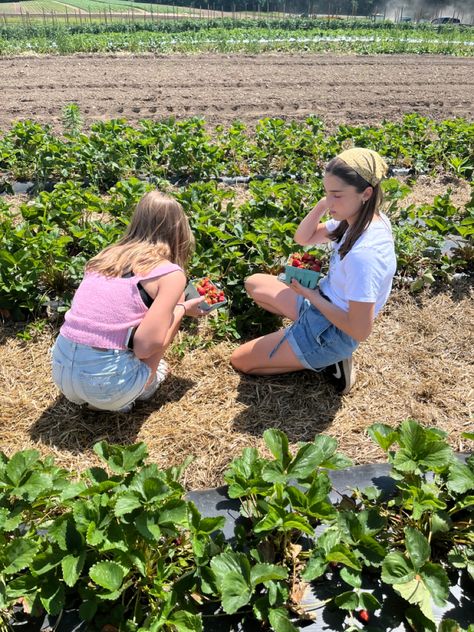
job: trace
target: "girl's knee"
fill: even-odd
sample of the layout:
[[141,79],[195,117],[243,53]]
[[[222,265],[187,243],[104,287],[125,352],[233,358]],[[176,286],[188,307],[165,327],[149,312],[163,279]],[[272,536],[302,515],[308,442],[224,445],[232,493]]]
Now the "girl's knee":
[[233,368],[237,371],[243,373],[247,373],[247,368],[245,360],[245,355],[241,352],[241,348],[237,348],[231,355],[230,359],[230,363]]
[[264,286],[265,281],[270,276],[262,273],[257,273],[250,276],[245,279],[244,284],[246,290],[249,296],[254,297]]
[[253,274],[245,279],[244,284],[246,290],[249,295],[252,295],[252,292],[255,291],[256,287],[257,287],[259,274]]

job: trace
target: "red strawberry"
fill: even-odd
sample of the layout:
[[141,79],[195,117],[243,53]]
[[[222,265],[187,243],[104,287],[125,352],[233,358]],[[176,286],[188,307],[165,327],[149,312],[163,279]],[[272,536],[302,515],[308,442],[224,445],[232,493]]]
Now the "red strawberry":
[[370,617],[370,615],[368,611],[364,609],[360,611],[359,610],[358,615],[359,619],[365,623],[366,623],[369,621]]
[[294,267],[300,268],[301,266],[301,262],[299,260],[295,259],[293,259],[291,265]]

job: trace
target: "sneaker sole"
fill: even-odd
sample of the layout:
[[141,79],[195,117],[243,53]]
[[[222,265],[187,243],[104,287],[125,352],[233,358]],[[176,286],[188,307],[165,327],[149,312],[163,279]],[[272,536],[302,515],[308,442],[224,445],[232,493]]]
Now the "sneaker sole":
[[343,367],[344,375],[346,379],[346,387],[339,393],[344,394],[349,393],[353,386],[355,382],[356,378],[356,370],[351,357],[342,361]]

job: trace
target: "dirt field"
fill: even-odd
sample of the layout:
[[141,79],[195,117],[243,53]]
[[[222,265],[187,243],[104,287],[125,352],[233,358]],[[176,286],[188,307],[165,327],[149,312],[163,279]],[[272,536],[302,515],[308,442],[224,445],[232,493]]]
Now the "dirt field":
[[329,125],[341,123],[368,124],[386,119],[397,120],[406,112],[418,112],[437,120],[450,117],[472,117],[474,96],[474,59],[436,56],[346,56],[305,54],[215,55],[134,56],[130,55],[43,57],[26,56],[0,59],[0,129],[8,129],[13,120],[31,118],[44,123],[59,123],[64,105],[73,101],[79,104],[87,127],[92,121],[123,117],[134,123],[141,118],[159,118],[166,116],[185,118],[195,115],[204,116],[212,124],[228,124],[236,118],[252,126],[260,118],[270,116],[301,120],[311,114],[320,115]]

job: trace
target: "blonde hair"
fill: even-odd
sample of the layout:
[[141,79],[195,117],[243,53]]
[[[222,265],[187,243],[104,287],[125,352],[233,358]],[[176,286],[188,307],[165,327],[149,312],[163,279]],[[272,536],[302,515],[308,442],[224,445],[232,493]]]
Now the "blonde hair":
[[187,218],[181,205],[172,197],[156,191],[151,191],[143,196],[137,205],[125,233],[117,243],[107,247],[87,263],[86,272],[95,272],[112,277],[119,277],[128,272],[135,274],[145,274],[152,270],[160,261],[167,260],[185,268],[194,246],[194,240]]

